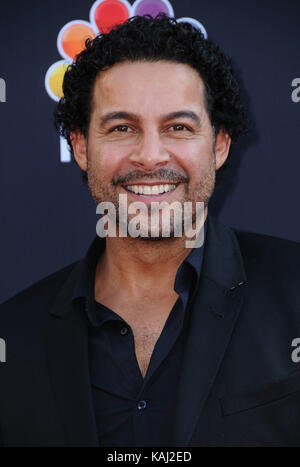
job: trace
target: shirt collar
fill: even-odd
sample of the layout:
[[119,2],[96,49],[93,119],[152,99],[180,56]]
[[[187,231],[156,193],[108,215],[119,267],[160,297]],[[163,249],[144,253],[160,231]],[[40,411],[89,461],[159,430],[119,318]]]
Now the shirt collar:
[[[94,305],[94,280],[95,272],[99,257],[105,249],[106,242],[105,238],[96,237],[90,246],[85,257],[82,261],[82,265],[79,274],[78,279],[73,292],[72,301],[80,298],[85,298],[86,311],[91,322],[94,324],[93,314],[92,310]],[[174,286],[174,290],[181,296],[185,307],[186,306],[189,294],[195,291],[199,283],[203,257],[203,253],[207,227],[207,219],[204,224],[204,241],[201,247],[192,249],[189,254],[180,265],[176,273]]]

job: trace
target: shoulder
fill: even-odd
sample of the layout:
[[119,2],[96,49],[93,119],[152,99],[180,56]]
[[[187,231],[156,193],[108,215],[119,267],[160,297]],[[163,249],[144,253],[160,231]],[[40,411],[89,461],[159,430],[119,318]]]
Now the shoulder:
[[12,321],[16,318],[16,312],[19,319],[28,318],[32,313],[36,316],[41,315],[43,310],[49,310],[57,295],[71,273],[79,262],[75,262],[55,272],[33,284],[20,292],[0,305],[0,323]]
[[299,269],[300,261],[300,243],[285,239],[257,233],[233,229],[237,238],[250,288],[250,292],[254,295],[254,290],[258,290],[261,296],[270,293],[276,300],[283,297],[288,297],[289,302],[299,310],[299,301],[300,279]]
[[272,236],[238,229],[233,229],[237,237],[241,252],[246,262],[250,262],[255,259],[256,260],[274,265],[288,265],[292,266],[293,264],[298,267],[300,260],[300,243],[282,238]]

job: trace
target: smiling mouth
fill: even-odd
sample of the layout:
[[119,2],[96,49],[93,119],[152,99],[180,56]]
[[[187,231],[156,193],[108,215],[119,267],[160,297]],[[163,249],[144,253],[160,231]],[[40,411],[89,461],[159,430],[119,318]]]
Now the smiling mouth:
[[178,185],[178,183],[176,184],[163,184],[145,185],[141,184],[131,185],[127,185],[123,186],[123,188],[130,192],[135,194],[138,195],[149,196],[158,195],[170,192],[175,190]]

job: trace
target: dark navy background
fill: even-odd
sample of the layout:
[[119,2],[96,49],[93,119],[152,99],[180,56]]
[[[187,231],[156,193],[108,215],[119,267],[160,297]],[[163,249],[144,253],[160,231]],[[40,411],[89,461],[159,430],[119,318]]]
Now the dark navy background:
[[[83,0],[2,1],[0,8],[0,77],[6,80],[7,103],[0,103],[0,195],[1,221],[0,302],[46,275],[80,258],[85,252],[95,233],[96,220],[95,206],[81,180],[80,172],[75,163],[60,163],[59,140],[53,127],[52,114],[55,103],[48,97],[44,85],[45,73],[51,64],[61,59],[56,47],[57,34],[64,24],[75,19],[89,20],[88,15],[93,1]],[[234,66],[242,80],[243,95],[252,121],[252,131],[237,147],[231,161],[232,168],[222,189],[217,190],[209,208],[224,222],[235,227],[300,241],[299,196],[299,175],[300,169],[299,146],[300,103],[294,103],[291,98],[293,79],[300,76],[300,0],[294,0],[225,0],[171,0],[176,17],[188,16],[198,19],[206,27],[209,37],[216,41],[233,60]]]

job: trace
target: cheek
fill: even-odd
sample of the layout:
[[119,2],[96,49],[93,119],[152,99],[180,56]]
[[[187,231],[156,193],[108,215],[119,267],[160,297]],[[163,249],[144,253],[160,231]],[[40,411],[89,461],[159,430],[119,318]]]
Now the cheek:
[[194,178],[195,173],[200,173],[206,170],[208,166],[212,164],[213,158],[213,154],[211,149],[205,140],[195,141],[181,141],[173,145],[173,147],[169,146],[170,153],[172,154],[177,164],[179,164],[188,175],[190,176],[191,180]]
[[[93,170],[96,170],[107,178],[111,178],[120,168],[128,156],[128,149],[124,148],[120,145],[115,144],[106,142],[98,142],[98,144],[91,148],[90,157],[90,162]],[[101,146],[101,150],[99,149]]]

